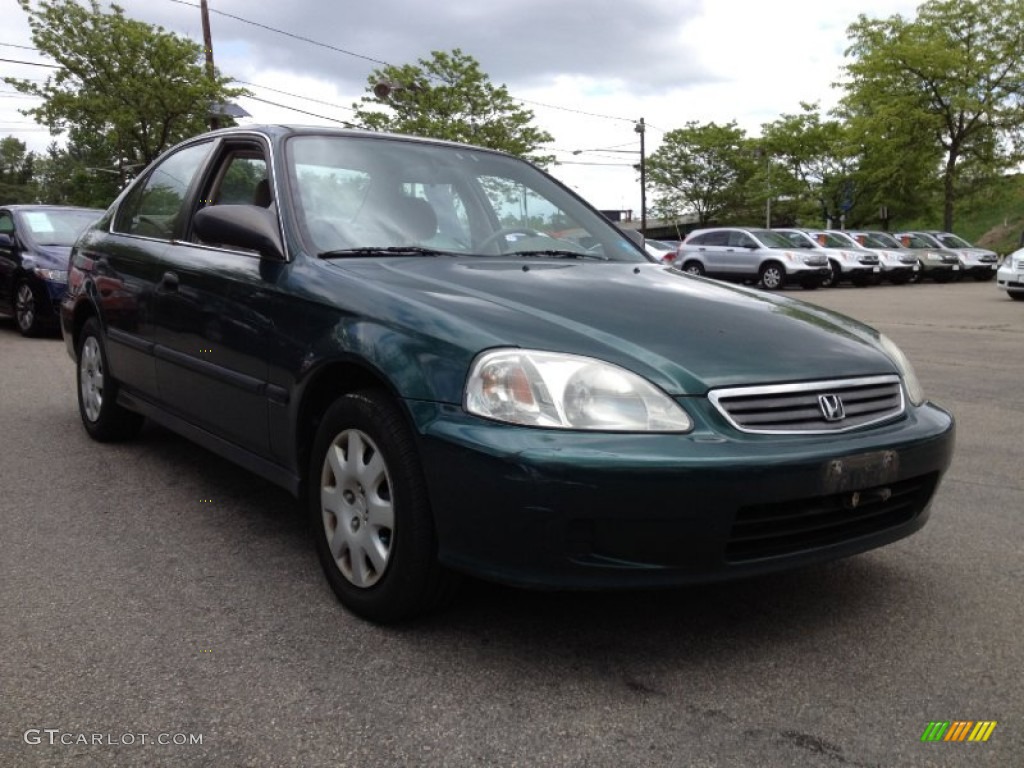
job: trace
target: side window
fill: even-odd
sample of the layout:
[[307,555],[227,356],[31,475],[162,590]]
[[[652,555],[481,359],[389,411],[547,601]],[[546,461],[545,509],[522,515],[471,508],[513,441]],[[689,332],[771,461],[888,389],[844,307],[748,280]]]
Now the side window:
[[115,231],[160,239],[169,240],[174,237],[184,208],[185,198],[193,179],[210,151],[211,143],[207,142],[182,149],[166,159],[152,171],[143,184],[135,189],[122,203],[115,221]]
[[216,180],[212,193],[205,197],[207,204],[248,204],[268,207],[272,203],[266,161],[262,155],[247,151],[232,153],[228,158]]
[[729,233],[726,231],[716,231],[708,233],[704,236],[704,242],[701,244],[708,246],[723,246],[728,243]]
[[729,233],[729,245],[735,247],[740,247],[747,248],[756,246],[755,241],[746,234],[742,232],[738,232],[734,231]]
[[686,240],[686,245],[706,245],[709,235],[707,234],[701,234]]
[[11,214],[7,212],[0,212],[0,234],[7,234],[13,237],[14,233],[14,223]]

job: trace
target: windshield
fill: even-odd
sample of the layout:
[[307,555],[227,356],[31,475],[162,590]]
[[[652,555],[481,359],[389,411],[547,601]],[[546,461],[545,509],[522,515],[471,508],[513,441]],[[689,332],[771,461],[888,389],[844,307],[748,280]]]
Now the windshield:
[[932,248],[941,247],[928,236],[920,233],[904,233],[899,236],[900,242],[906,247],[917,249]]
[[41,209],[36,211],[21,211],[20,216],[23,226],[23,231],[28,233],[32,241],[41,246],[53,246],[70,247],[75,243],[81,233],[100,218],[103,211],[46,209]]
[[956,235],[948,233],[940,234],[935,236],[945,247],[958,249],[967,248],[974,248],[971,244]]
[[761,230],[748,230],[748,232],[757,238],[761,243],[770,248],[777,249],[787,249],[800,246],[795,246],[787,237],[780,233],[769,230],[759,229]]
[[845,235],[837,233],[825,232],[818,232],[813,235],[817,242],[822,245],[829,248],[849,248],[857,244],[851,240]]
[[898,248],[902,247],[898,241],[888,234],[880,233],[863,233],[857,235],[857,239],[862,245],[872,248]]
[[590,257],[601,260],[643,262],[649,259],[606,219],[527,162],[487,151],[386,138],[311,135],[291,137],[287,145],[288,169],[299,226],[314,253],[329,256],[369,256],[393,254],[472,255],[532,254]]
[[785,247],[792,248],[813,249],[817,246],[806,233],[795,231],[785,231],[781,232],[773,233],[785,240],[786,244]]

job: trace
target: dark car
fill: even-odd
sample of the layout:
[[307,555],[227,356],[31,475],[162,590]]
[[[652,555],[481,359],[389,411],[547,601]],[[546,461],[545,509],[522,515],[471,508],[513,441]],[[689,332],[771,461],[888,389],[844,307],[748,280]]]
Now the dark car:
[[29,337],[57,328],[59,303],[66,289],[68,260],[72,245],[81,232],[103,215],[103,210],[63,206],[27,205],[0,206],[0,313],[12,315],[20,332]]
[[450,594],[459,572],[519,585],[567,588],[640,587],[749,576],[862,552],[907,536],[925,525],[930,502],[952,457],[953,417],[925,399],[909,363],[892,341],[862,324],[796,300],[695,277],[650,260],[639,247],[567,188],[526,162],[496,152],[454,144],[367,132],[273,126],[228,129],[197,137],[169,151],[135,181],[76,246],[61,319],[69,353],[76,362],[80,412],[86,432],[99,441],[129,437],[150,418],[305,498],[316,548],[330,584],[346,607],[375,621],[394,621],[433,607]]

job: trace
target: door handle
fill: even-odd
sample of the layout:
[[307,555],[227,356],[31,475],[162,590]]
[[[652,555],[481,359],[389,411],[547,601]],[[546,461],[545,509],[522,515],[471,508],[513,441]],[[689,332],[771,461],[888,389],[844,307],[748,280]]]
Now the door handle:
[[176,273],[168,271],[164,273],[159,284],[162,289],[169,291],[177,291],[179,284],[179,279]]

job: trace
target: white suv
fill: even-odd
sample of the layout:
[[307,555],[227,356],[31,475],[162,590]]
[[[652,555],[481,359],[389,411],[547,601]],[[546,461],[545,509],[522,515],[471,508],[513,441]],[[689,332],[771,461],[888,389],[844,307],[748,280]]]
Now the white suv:
[[824,283],[827,287],[833,287],[845,280],[857,286],[879,283],[881,276],[881,269],[879,257],[876,253],[851,242],[848,238],[823,231],[814,231],[795,229],[776,229],[796,247],[815,250],[827,257],[831,275]]
[[1007,255],[996,274],[997,286],[1006,291],[1010,298],[1019,301],[1024,301],[1024,248]]
[[831,275],[826,257],[819,253],[803,251],[794,247],[784,237],[770,230],[753,228],[724,227],[694,230],[677,249],[675,266],[687,273],[743,282],[757,282],[766,289],[772,290],[780,288],[787,283],[797,283],[808,289],[818,288]]

